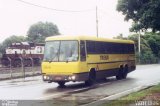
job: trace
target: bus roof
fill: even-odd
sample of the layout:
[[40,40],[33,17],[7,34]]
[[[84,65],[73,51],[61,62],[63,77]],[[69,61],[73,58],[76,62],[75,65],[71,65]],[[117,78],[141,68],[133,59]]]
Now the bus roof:
[[110,42],[121,43],[125,43],[134,44],[134,41],[130,40],[128,40],[114,39],[104,38],[98,37],[98,38],[95,36],[83,36],[85,35],[77,36],[71,36],[67,35],[69,36],[65,35],[57,35],[55,36],[47,37],[45,41],[61,40],[84,40],[99,41]]

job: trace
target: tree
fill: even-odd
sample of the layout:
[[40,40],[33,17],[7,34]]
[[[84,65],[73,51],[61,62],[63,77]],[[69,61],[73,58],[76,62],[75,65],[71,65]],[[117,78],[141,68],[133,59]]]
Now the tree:
[[118,36],[114,37],[114,39],[120,39],[127,40],[128,38],[123,36],[123,34],[119,34]]
[[146,38],[147,42],[149,45],[154,54],[155,55],[160,58],[160,34],[158,33],[146,33],[145,36],[145,40]]
[[133,23],[131,29],[130,27],[130,31],[132,31],[136,32],[141,30],[143,31],[148,29],[152,29],[153,33],[154,32],[160,31],[160,13],[159,15],[160,7],[160,0],[118,0],[117,9],[117,11],[122,12],[123,15],[125,15],[125,20],[127,21],[131,19],[132,21],[133,19]]
[[28,36],[28,40],[36,43],[40,43],[44,42],[45,38],[51,36],[55,35],[59,35],[60,34],[58,28],[55,24],[48,22],[42,23],[44,22],[39,22],[35,24],[34,24],[29,28],[27,36]]
[[26,41],[26,37],[22,36],[18,36],[12,35],[14,36],[11,36],[5,39],[0,46],[0,52],[1,54],[5,53],[5,49],[13,43],[17,42],[21,42]]

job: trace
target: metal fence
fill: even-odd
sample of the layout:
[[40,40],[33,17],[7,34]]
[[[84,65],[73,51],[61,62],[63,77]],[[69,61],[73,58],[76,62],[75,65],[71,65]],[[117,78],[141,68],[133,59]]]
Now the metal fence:
[[8,56],[7,60],[9,61],[9,65],[7,66],[3,66],[5,65],[0,64],[0,80],[5,79],[21,78],[24,78],[30,76],[41,75],[41,67],[39,66],[34,66],[34,60],[31,58],[29,58],[31,62],[31,66],[26,66],[24,63],[24,59],[20,57],[21,58],[17,58],[20,60],[20,63],[19,67],[16,67],[12,66],[12,61]]

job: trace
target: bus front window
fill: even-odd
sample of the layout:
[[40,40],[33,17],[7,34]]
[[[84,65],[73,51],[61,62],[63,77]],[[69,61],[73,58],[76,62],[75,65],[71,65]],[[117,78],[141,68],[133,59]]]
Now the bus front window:
[[51,42],[46,42],[45,46],[44,59],[42,60],[47,61],[58,61],[59,48],[60,42],[61,41],[55,41]]
[[59,61],[63,62],[64,61],[77,61],[78,59],[78,41],[61,41],[60,51],[59,60]]
[[49,41],[51,42],[46,42],[45,49],[44,57],[44,61],[60,62],[71,61],[77,61],[78,59],[78,41]]

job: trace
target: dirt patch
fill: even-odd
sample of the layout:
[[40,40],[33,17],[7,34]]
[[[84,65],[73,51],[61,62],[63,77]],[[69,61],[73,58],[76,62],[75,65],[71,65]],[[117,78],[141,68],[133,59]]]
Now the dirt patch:
[[147,100],[160,101],[160,92],[158,93],[153,93],[146,96],[143,100]]

